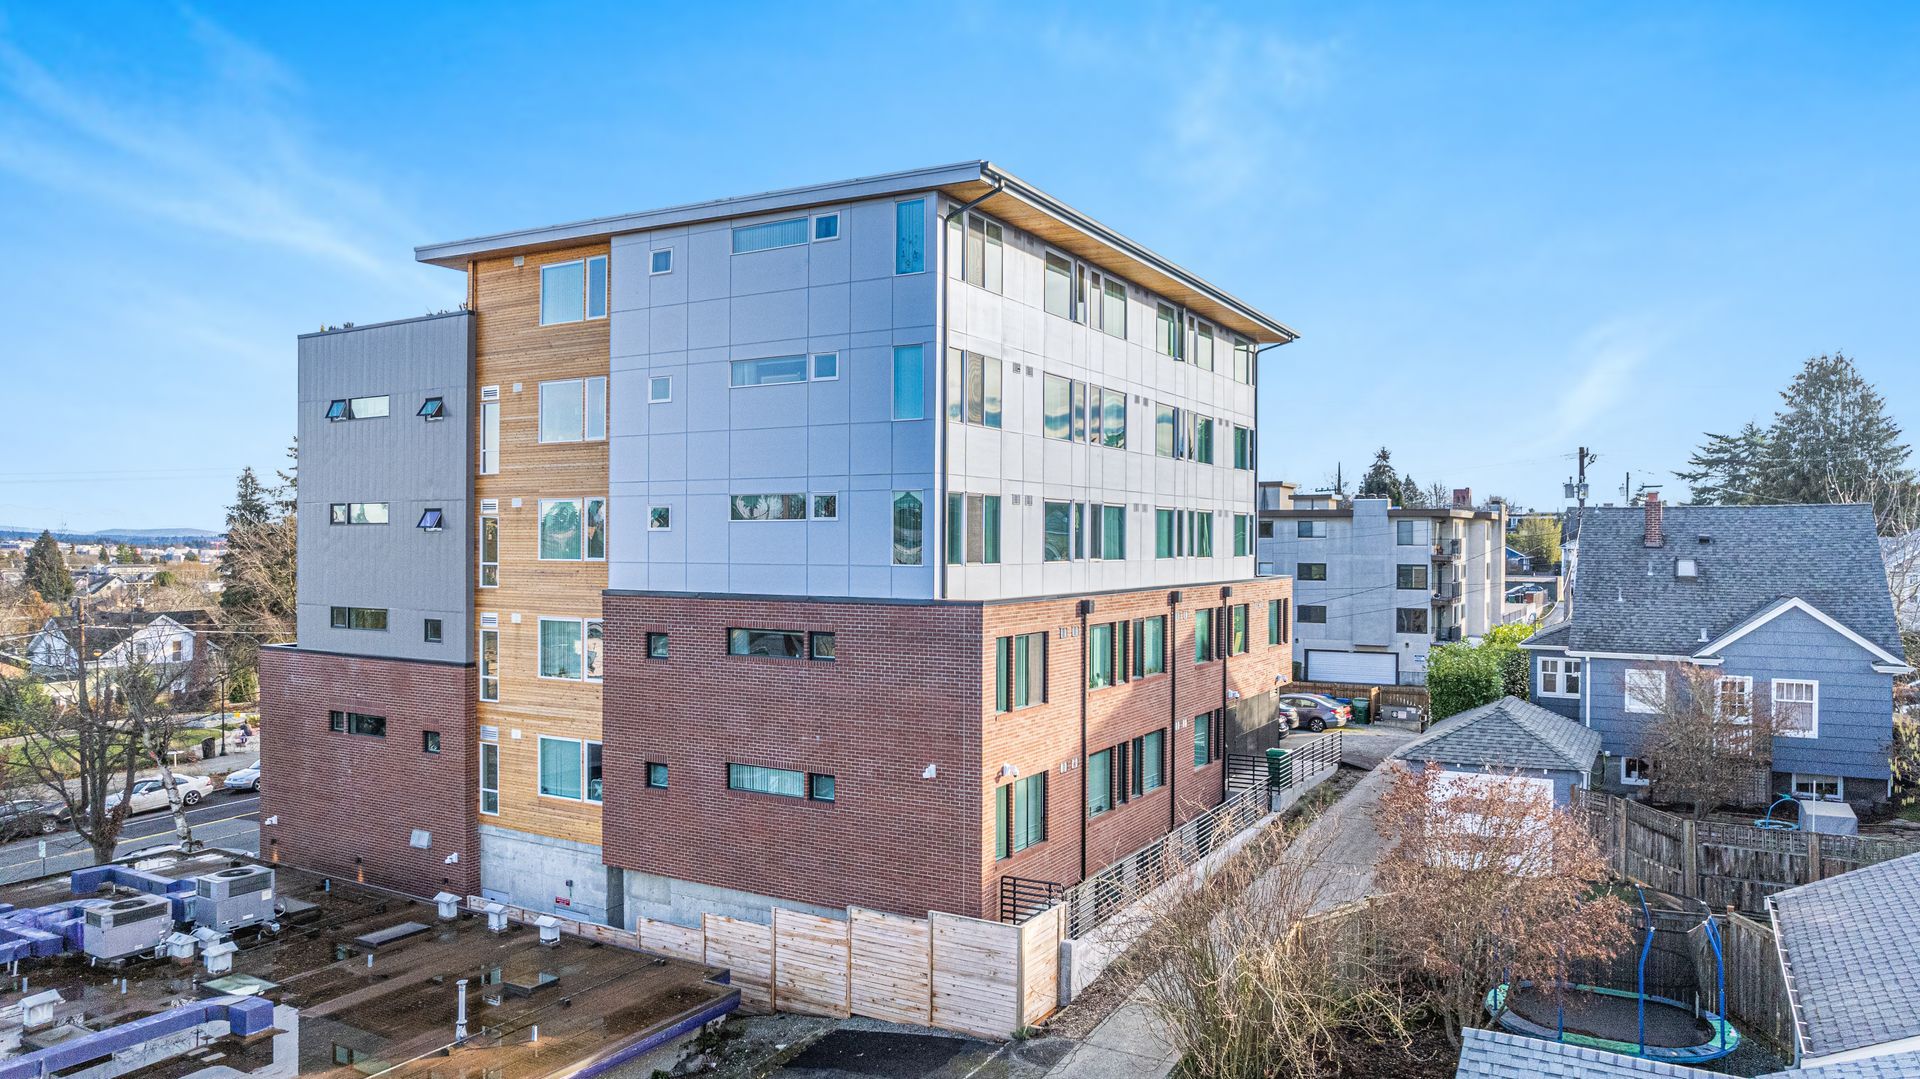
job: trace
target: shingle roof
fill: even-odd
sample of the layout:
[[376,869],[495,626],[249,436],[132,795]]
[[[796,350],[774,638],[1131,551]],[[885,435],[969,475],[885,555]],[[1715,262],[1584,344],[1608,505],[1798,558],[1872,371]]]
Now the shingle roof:
[[1892,1054],[1839,1064],[1771,1073],[1761,1079],[1913,1079],[1920,1074],[1920,1050]]
[[1497,1031],[1470,1028],[1462,1031],[1462,1049],[1455,1079],[1641,1079],[1648,1076],[1670,1079],[1725,1079],[1719,1073]]
[[1439,723],[1425,736],[1412,742],[1394,754],[1396,759],[1484,768],[1539,769],[1589,771],[1602,746],[1601,734],[1537,705],[1509,695],[1501,700],[1461,713]]
[[[1663,512],[1664,547],[1644,546],[1645,516],[1642,508],[1587,508],[1575,574],[1571,644],[1572,650],[1690,655],[1700,646],[1702,630],[1713,639],[1777,601],[1797,596],[1892,654],[1903,654],[1871,507],[1862,505],[1666,506]],[[1680,557],[1696,560],[1698,578],[1676,579],[1673,565]]]
[[1522,642],[1526,648],[1566,648],[1571,623],[1566,621],[1556,621],[1535,631],[1533,635]]
[[1791,1000],[1805,1055],[1817,1057],[1920,1035],[1920,853],[1851,871],[1776,894],[1769,899],[1787,973]]

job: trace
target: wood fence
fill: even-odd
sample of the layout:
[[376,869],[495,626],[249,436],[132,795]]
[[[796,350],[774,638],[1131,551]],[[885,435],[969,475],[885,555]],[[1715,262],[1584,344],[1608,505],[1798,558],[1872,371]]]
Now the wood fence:
[[[642,918],[634,931],[564,918],[557,919],[562,932],[620,947],[655,952],[728,970],[744,1007],[841,1018],[856,1015],[895,1022],[932,1026],[983,1038],[1002,1039],[1049,1016],[1058,1006],[1059,964],[1066,908],[1055,905],[1016,925],[935,912],[925,920],[851,907],[845,920],[776,908],[770,925],[707,913],[698,928]],[[541,913],[503,904],[510,919],[531,924]],[[488,899],[468,896],[468,908],[479,913],[492,905]]]
[[1715,986],[1706,983],[1704,995],[1709,1007],[1735,1021],[1748,1036],[1757,1035],[1790,1057],[1794,1047],[1791,1013],[1784,975],[1770,924],[1731,911],[1716,917],[1722,928],[1722,945],[1726,977],[1726,1001],[1723,1009]]
[[1619,797],[1591,791],[1579,791],[1576,802],[1619,875],[1670,893],[1704,901],[1712,908],[1764,913],[1766,897],[1779,891],[1908,854],[1920,852],[1920,841],[1887,837],[1835,836],[1808,832],[1774,830],[1714,822],[1698,822]]

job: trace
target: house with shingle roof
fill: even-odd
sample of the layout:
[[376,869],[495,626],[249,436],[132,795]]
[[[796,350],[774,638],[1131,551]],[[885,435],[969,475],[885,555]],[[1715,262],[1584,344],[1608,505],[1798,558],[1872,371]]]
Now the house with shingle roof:
[[[1727,1079],[1724,1073],[1491,1030],[1469,1029],[1462,1032],[1462,1049],[1455,1079]],[[1914,1079],[1920,1075],[1920,1051],[1910,1051],[1825,1066],[1804,1066],[1765,1074],[1758,1079]]]
[[1724,700],[1766,707],[1778,728],[1772,744],[1772,790],[1873,804],[1888,795],[1894,676],[1908,672],[1871,506],[1863,505],[1666,506],[1655,494],[1640,508],[1587,508],[1574,554],[1566,615],[1523,644],[1533,657],[1531,700],[1597,732],[1603,741],[1597,787],[1629,792],[1649,782],[1640,742],[1666,694],[1676,690],[1678,664],[1715,670]]
[[1796,1048],[1803,1062],[1813,1065],[1873,1058],[1899,1048],[1920,1053],[1920,855],[1908,855],[1774,894],[1767,900],[1793,1013]]
[[1573,789],[1585,787],[1601,748],[1600,734],[1554,712],[1513,696],[1509,696],[1448,718],[1394,754],[1394,758],[1416,768],[1432,765],[1449,771],[1467,773],[1509,773],[1553,781],[1555,804],[1568,804]]

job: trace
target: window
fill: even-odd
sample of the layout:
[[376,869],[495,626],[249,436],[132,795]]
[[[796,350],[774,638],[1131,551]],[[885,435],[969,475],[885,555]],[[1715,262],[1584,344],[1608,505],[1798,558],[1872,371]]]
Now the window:
[[729,629],[727,638],[728,654],[735,656],[746,656],[770,658],[799,659],[805,655],[806,633],[799,631],[791,631],[756,629]]
[[561,738],[542,735],[538,740],[538,793],[543,796],[583,801],[585,791],[585,780],[581,740]]
[[1175,556],[1176,511],[1171,509],[1155,509],[1155,558],[1170,558]]
[[1199,369],[1210,371],[1214,369],[1214,334],[1211,326],[1203,322],[1196,324],[1195,337],[1195,347],[1193,361]]
[[789,797],[828,801],[834,800],[835,793],[833,776],[827,775],[813,775],[797,770],[728,763],[728,789]]
[[417,528],[428,531],[441,531],[443,527],[443,511],[438,508],[426,508],[417,523]]
[[1274,522],[1268,520],[1258,521],[1258,538],[1267,539],[1271,539],[1275,537]]
[[994,358],[957,349],[950,349],[947,370],[947,416],[949,420],[994,428],[1002,427],[1002,362]]
[[443,397],[426,397],[416,414],[429,421],[436,421],[445,418],[445,406]]
[[1303,581],[1327,581],[1327,568],[1325,563],[1296,563],[1296,579]]
[[1210,417],[1196,417],[1193,422],[1194,432],[1192,443],[1193,450],[1192,455],[1194,460],[1206,464],[1212,464],[1214,460],[1213,445],[1214,420]]
[[482,628],[479,633],[480,646],[478,662],[479,684],[479,700],[496,702],[500,700],[498,668],[498,630]]
[[1043,560],[1049,562],[1069,560],[1071,556],[1072,518],[1073,503],[1047,501],[1043,503]]
[[1157,456],[1171,458],[1178,456],[1179,410],[1172,406],[1156,403],[1155,408],[1155,451]]
[[389,503],[332,503],[330,507],[330,523],[336,525],[384,525],[389,523]]
[[1127,396],[1124,392],[1112,389],[1099,391],[1101,402],[1101,417],[1100,442],[1110,448],[1126,448]]
[[1114,750],[1108,749],[1090,754],[1088,758],[1086,784],[1088,805],[1087,812],[1089,817],[1097,816],[1113,808],[1112,771]]
[[1137,676],[1142,678],[1163,673],[1165,669],[1166,616],[1160,615],[1139,619],[1134,622],[1135,655],[1134,668]]
[[344,732],[346,728],[346,713],[342,711],[330,711],[328,715],[329,731],[336,732]]
[[819,381],[836,380],[838,376],[838,354],[834,352],[815,353],[812,358],[812,378]]
[[1296,538],[1326,538],[1328,533],[1327,522],[1323,520],[1307,520],[1303,519],[1296,522]]
[[765,494],[733,495],[730,500],[730,519],[736,521],[770,521],[801,520],[806,517],[807,496],[799,493],[785,494]]
[[775,221],[732,228],[732,251],[735,255],[806,244],[809,237],[808,220],[805,216]]
[[1423,608],[1396,608],[1395,613],[1395,633],[1425,635],[1428,631],[1428,609]]
[[443,643],[443,620],[438,618],[424,618],[423,623],[423,637],[424,643]]
[[1089,689],[1103,688],[1114,684],[1116,672],[1115,645],[1115,623],[1105,623],[1087,627],[1087,685]]
[[1072,264],[1068,259],[1050,252],[1045,255],[1044,276],[1044,308],[1047,313],[1069,319],[1073,319]]
[[1275,646],[1286,642],[1287,618],[1285,607],[1288,601],[1276,599],[1268,601],[1268,646]]
[[539,504],[538,558],[542,560],[595,561],[604,560],[606,556],[606,499],[602,498],[541,500]]
[[1632,786],[1648,786],[1651,782],[1651,772],[1649,762],[1643,758],[1633,757],[1622,757],[1620,761],[1620,780],[1623,785]]
[[1179,359],[1179,324],[1177,312],[1170,306],[1164,303],[1159,303],[1156,310],[1155,348],[1160,354]]
[[422,753],[438,755],[441,751],[441,737],[438,731],[427,730],[422,732]]
[[731,385],[737,387],[804,382],[807,377],[807,361],[805,356],[794,355],[731,361]]
[[499,583],[499,517],[489,515],[480,518],[479,541],[480,587],[497,587]]
[[836,633],[826,631],[816,631],[809,634],[809,658],[815,661],[832,662],[836,657]]
[[600,679],[603,637],[601,620],[540,617],[539,621],[538,668],[540,678],[551,679],[596,681]]
[[326,416],[331,421],[356,420],[388,417],[390,403],[388,395],[378,395],[334,400],[330,402]]
[[906,345],[893,348],[892,373],[892,396],[893,416],[894,420],[916,420],[925,419],[923,346],[917,345]]
[[607,379],[604,375],[588,378],[542,382],[539,387],[539,443],[549,443],[605,440],[606,435],[606,407]]
[[1101,506],[1096,521],[1095,541],[1096,547],[1094,556],[1106,560],[1121,560],[1125,558],[1126,506]]
[[1839,800],[1844,798],[1844,780],[1839,776],[1792,773],[1792,792],[1797,797],[1830,800]]
[[1002,530],[1001,497],[995,495],[950,494],[948,504],[947,559],[950,564],[998,564],[1001,559]]
[[1325,624],[1327,620],[1327,608],[1323,605],[1302,605],[1297,610],[1296,621],[1301,624]]
[[816,242],[838,239],[840,233],[840,216],[838,212],[816,215],[813,219],[812,239]]
[[1242,514],[1233,514],[1234,540],[1234,557],[1246,557],[1253,555],[1253,540],[1251,531],[1252,515]]
[[1717,710],[1720,717],[1742,723],[1750,722],[1752,718],[1752,678],[1745,676],[1723,676],[1717,680]]
[[1255,351],[1251,342],[1247,339],[1236,336],[1233,339],[1233,378],[1238,382],[1250,384],[1254,381],[1254,361]]
[[666,763],[656,762],[647,762],[646,767],[646,786],[655,789],[667,789],[669,785],[669,767]]
[[648,383],[648,400],[649,404],[666,403],[671,402],[672,377],[668,375],[649,376]]
[[1100,327],[1107,334],[1122,339],[1126,338],[1127,290],[1123,283],[1108,278],[1103,283],[1101,296],[1102,300]]
[[648,659],[659,659],[663,660],[669,658],[669,634],[665,632],[650,632],[646,634],[647,652]]
[[1243,470],[1253,470],[1255,466],[1254,455],[1254,433],[1252,429],[1235,425],[1232,430],[1233,438],[1233,468]]
[[587,741],[584,745],[586,768],[586,786],[585,801],[600,803],[603,799],[603,769],[602,764],[603,748],[600,742]]
[[1164,730],[1155,730],[1133,740],[1132,762],[1133,772],[1132,793],[1136,796],[1150,792],[1164,785]]
[[1046,782],[1048,773],[1040,772],[998,787],[996,791],[996,858],[1004,858],[1045,840]]
[[1423,564],[1399,564],[1396,568],[1396,588],[1404,590],[1425,590],[1428,585],[1428,566]]
[[811,518],[818,520],[837,520],[837,493],[821,493],[812,495]]
[[1205,663],[1215,658],[1213,643],[1214,622],[1218,611],[1210,608],[1194,612],[1195,636],[1194,659],[1195,663]]
[[1539,695],[1546,697],[1579,698],[1583,660],[1542,656],[1539,662]]
[[962,251],[961,277],[968,283],[995,293],[1003,292],[1004,266],[1004,233],[1001,225],[970,213],[963,223],[956,220],[953,225],[964,228],[964,239],[961,245]]
[[607,317],[608,257],[604,255],[543,266],[540,272],[540,324],[544,326]]
[[499,747],[497,743],[484,742],[479,745],[479,812],[487,814],[499,814]]
[[1206,766],[1221,759],[1221,726],[1217,721],[1214,711],[1195,716],[1193,722],[1193,765],[1197,768]]
[[1229,655],[1237,655],[1247,653],[1250,647],[1250,634],[1248,622],[1248,604],[1240,604],[1229,607]]
[[1779,735],[1783,737],[1813,738],[1818,736],[1818,682],[1810,680],[1773,679],[1772,685],[1773,718]]
[[1648,714],[1657,713],[1663,710],[1666,703],[1667,689],[1665,672],[1657,669],[1630,668],[1625,671],[1624,686],[1624,707],[1626,712]]
[[923,561],[923,525],[924,505],[922,497],[914,492],[896,492],[893,501],[893,565],[921,565]]
[[1399,546],[1417,545],[1415,522],[1407,520],[1395,521],[1396,531],[1396,541]]
[[383,631],[387,629],[388,610],[383,608],[341,607],[336,606],[330,609],[330,621],[332,628]]
[[650,275],[658,275],[670,273],[673,265],[673,252],[672,248],[653,250],[650,254]]
[[500,405],[498,401],[481,403],[481,427],[480,474],[487,475],[498,474],[500,465]]
[[351,712],[329,712],[329,730],[370,737],[385,737],[387,722],[384,717]]
[[925,270],[925,200],[912,200],[896,203],[896,275],[919,273]]
[[671,508],[666,506],[649,506],[647,512],[647,527],[649,531],[667,531],[671,529]]

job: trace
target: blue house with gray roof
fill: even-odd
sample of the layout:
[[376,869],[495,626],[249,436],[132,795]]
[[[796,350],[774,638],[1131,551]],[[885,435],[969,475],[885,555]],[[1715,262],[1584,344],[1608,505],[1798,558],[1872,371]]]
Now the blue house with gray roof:
[[1778,730],[1773,741],[1772,789],[1872,805],[1888,796],[1894,676],[1908,672],[1872,510],[1866,505],[1666,506],[1654,494],[1643,508],[1589,508],[1569,556],[1571,587],[1565,616],[1523,644],[1533,655],[1531,699],[1600,733],[1603,748],[1594,786],[1627,792],[1650,782],[1639,745],[1681,663],[1717,671],[1723,699],[1765,702]]

